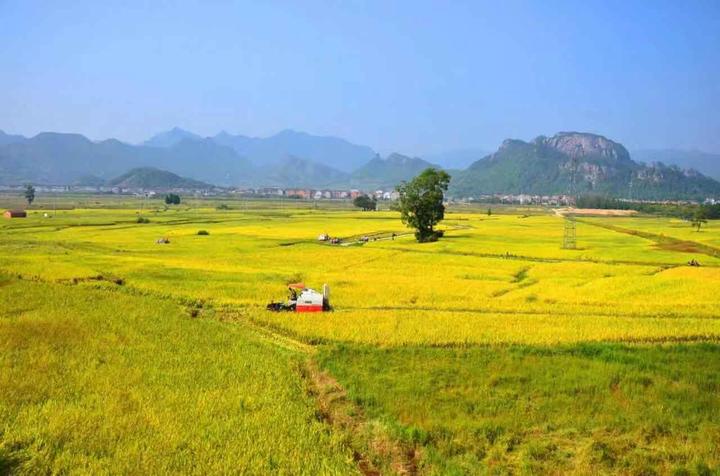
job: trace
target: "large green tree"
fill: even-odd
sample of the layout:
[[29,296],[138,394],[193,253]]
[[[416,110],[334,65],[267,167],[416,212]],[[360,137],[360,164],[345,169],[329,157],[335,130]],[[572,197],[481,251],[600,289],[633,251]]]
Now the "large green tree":
[[436,241],[443,234],[433,229],[444,217],[445,207],[443,203],[444,194],[447,190],[451,178],[449,174],[444,171],[433,168],[427,168],[412,180],[399,185],[395,188],[399,193],[399,207],[403,223],[417,230],[415,235],[418,242]]

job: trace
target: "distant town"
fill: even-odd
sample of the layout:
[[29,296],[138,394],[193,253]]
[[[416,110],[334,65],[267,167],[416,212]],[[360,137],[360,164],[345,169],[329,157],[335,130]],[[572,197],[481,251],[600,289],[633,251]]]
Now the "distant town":
[[[171,188],[155,187],[151,188],[106,186],[46,185],[36,185],[35,190],[39,193],[55,193],[59,194],[70,193],[104,194],[131,195],[149,197],[171,193],[200,197],[231,196],[257,198],[311,200],[353,200],[360,196],[366,195],[380,201],[396,201],[399,197],[398,191],[385,189],[369,190],[351,189],[347,190],[331,189],[267,187],[253,188],[231,188],[213,186],[208,188]],[[502,194],[496,193],[459,198],[450,198],[449,201],[457,203],[475,203],[556,206],[570,206],[575,204],[575,198],[567,194],[551,195],[516,194]],[[690,205],[698,202],[690,200],[647,200],[619,198],[619,202],[678,205]],[[24,185],[0,186],[0,192],[20,193],[26,189]],[[720,198],[708,197],[700,202],[711,205],[720,204]]]

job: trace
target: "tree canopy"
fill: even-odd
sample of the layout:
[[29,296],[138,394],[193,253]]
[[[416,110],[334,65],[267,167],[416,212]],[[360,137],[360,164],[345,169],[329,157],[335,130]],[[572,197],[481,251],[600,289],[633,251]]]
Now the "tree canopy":
[[353,203],[356,207],[361,208],[365,211],[372,211],[377,209],[377,201],[375,197],[371,197],[365,194],[364,195],[360,195],[356,197],[353,201]]
[[25,188],[24,195],[25,198],[29,206],[30,206],[35,199],[35,189],[33,185],[29,184],[27,184]]
[[174,204],[180,204],[181,202],[180,196],[172,193],[165,196],[165,203],[169,205]]
[[418,242],[436,241],[443,234],[433,229],[444,217],[445,207],[443,203],[444,194],[447,190],[451,177],[447,172],[433,168],[428,168],[410,181],[400,184],[396,188],[399,193],[399,206],[402,221],[408,226],[416,229],[415,235]]

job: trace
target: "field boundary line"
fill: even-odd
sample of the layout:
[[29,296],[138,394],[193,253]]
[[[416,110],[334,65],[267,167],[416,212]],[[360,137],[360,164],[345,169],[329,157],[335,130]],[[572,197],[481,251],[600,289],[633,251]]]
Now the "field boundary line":
[[[531,262],[548,263],[558,263],[569,262],[578,263],[599,264],[615,266],[624,266],[629,265],[634,266],[657,267],[673,268],[686,265],[682,263],[659,262],[647,261],[613,260],[606,260],[582,258],[569,258],[537,257],[507,253],[484,253],[468,251],[459,251],[437,250],[430,251],[417,249],[393,247],[384,247],[383,249],[410,253],[431,254],[444,254],[454,256],[468,256],[481,258],[511,260]],[[720,267],[720,265],[712,264],[703,266],[715,268]]]

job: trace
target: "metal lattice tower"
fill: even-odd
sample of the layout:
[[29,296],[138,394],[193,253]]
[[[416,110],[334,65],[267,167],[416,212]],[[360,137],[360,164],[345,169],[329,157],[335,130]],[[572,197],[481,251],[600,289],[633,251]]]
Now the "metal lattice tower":
[[576,249],[577,245],[576,238],[576,223],[574,215],[565,215],[564,226],[563,249]]
[[[577,249],[576,232],[576,222],[574,214],[568,212],[565,216],[564,224],[563,249]],[[567,196],[572,200],[576,200],[576,175],[578,164],[578,155],[576,152],[571,158],[571,178]]]

